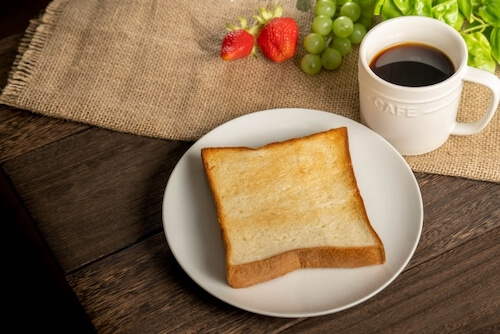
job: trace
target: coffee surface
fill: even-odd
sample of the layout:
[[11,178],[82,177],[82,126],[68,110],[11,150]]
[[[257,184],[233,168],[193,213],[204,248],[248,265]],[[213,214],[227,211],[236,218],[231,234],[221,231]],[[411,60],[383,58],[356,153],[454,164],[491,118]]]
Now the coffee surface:
[[390,47],[384,50],[374,57],[370,63],[370,67],[375,74],[381,78],[396,85],[414,87],[429,86],[443,81],[453,75],[455,71],[454,67],[448,56],[436,48],[424,44],[408,43]]

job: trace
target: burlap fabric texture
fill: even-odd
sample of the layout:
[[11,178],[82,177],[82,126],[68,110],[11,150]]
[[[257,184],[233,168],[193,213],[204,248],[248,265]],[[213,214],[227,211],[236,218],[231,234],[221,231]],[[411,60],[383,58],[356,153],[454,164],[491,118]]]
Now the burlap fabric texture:
[[[108,0],[55,0],[48,7],[43,16],[32,22],[26,33],[7,85],[0,96],[0,103],[46,115],[86,123],[113,130],[164,139],[195,140],[213,128],[236,117],[260,110],[289,107],[315,109],[331,112],[359,121],[359,109],[357,75],[357,48],[355,47],[338,70],[313,76],[306,75],[300,71],[300,60],[305,51],[300,45],[294,58],[282,64],[273,63],[261,56],[230,62],[222,61],[219,55],[221,41],[225,32],[225,22],[237,23],[237,15],[251,18],[261,1],[227,0],[202,1]],[[429,154],[406,158],[413,170],[476,179],[500,182],[500,115],[498,111],[491,123],[480,134],[464,137],[453,136],[443,147]],[[489,92],[481,87],[467,83],[460,113],[460,120],[474,120],[480,117],[489,100]],[[281,1],[285,15],[294,17],[299,24],[301,41],[310,28],[313,12],[303,13],[295,9],[295,0]]]

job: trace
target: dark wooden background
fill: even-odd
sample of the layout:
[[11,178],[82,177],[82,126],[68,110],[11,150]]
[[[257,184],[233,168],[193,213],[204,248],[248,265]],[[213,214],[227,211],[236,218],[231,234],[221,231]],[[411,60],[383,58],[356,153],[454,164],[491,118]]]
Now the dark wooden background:
[[[53,256],[12,186],[2,167],[0,171],[0,219],[4,228],[2,233],[3,261],[2,271],[6,290],[3,307],[7,311],[2,318],[4,327],[19,332],[34,330],[38,331],[87,333],[95,330],[87,315],[66,281],[64,273]],[[18,43],[31,18],[37,17],[50,1],[46,0],[1,0],[0,5],[0,88],[6,84],[7,76],[15,56]],[[7,130],[16,121],[12,119],[11,109],[0,104],[0,141],[1,163],[16,155],[15,148],[20,138]],[[29,136],[35,125],[26,125],[21,131]],[[32,116],[25,112],[24,117]]]
[[[222,302],[204,291],[187,276],[176,262],[165,240],[161,223],[161,205],[164,188],[173,167],[191,143],[160,140],[120,133],[42,116],[0,104],[0,214],[2,218],[3,271],[7,298],[3,298],[5,312],[3,325],[17,332],[31,331],[70,332],[136,333],[177,332],[258,332],[281,333],[324,332],[368,333],[445,332],[500,332],[500,184],[422,173],[416,174],[424,202],[424,229],[416,253],[401,275],[379,294],[358,306],[335,314],[311,318],[285,319],[261,316],[240,310]],[[30,17],[35,16],[49,1],[0,1],[0,87],[4,86],[21,37]]]

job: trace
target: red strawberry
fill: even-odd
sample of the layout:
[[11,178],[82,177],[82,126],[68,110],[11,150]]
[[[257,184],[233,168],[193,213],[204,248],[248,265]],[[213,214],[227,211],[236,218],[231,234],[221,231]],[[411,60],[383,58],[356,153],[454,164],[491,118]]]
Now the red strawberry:
[[244,29],[240,29],[231,31],[225,36],[223,40],[220,54],[223,60],[233,60],[240,59],[246,57],[251,54],[254,47],[255,40],[253,35]]
[[292,57],[295,53],[299,34],[299,30],[297,24],[293,18],[287,17],[276,17],[267,22],[261,30],[257,38],[257,43],[267,58],[275,62],[282,62]]

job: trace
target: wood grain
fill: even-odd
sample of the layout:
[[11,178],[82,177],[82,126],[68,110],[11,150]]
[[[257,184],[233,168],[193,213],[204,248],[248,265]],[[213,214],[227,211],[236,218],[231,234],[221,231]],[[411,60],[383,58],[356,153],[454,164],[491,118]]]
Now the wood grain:
[[186,143],[157,140],[93,128],[66,138],[6,162],[3,166],[45,239],[65,272],[70,272],[86,264],[113,253],[134,243],[161,229],[161,203],[165,186],[171,171],[179,158],[190,145]]
[[351,310],[329,316],[308,319],[293,327],[285,333],[321,333],[333,328],[338,333],[465,333],[473,332],[492,333],[500,330],[500,286],[497,281],[500,270],[499,243],[500,227],[489,233],[468,241],[461,247],[453,249],[408,270],[404,272],[386,289],[372,299]]
[[468,240],[473,239],[499,227],[500,227],[500,185],[496,183],[476,181],[466,179],[429,174],[417,173],[417,180],[421,189],[424,206],[424,225],[420,242],[418,246],[418,251],[408,265],[413,266],[439,255],[464,243]]
[[89,126],[73,122],[38,115],[31,112],[20,110],[0,104],[0,163],[4,162],[21,155],[24,153],[35,150],[57,140],[85,130],[90,128]]
[[203,290],[190,279],[179,266],[170,251],[163,233],[158,233],[150,238],[88,266],[70,275],[68,279],[99,332],[112,333],[137,333],[152,332],[175,333],[226,332],[243,333],[257,329],[263,332],[276,332],[297,322],[297,319],[282,319],[262,316],[246,312],[225,304]]
[[[4,168],[24,201],[66,273],[116,251],[152,233],[161,229],[161,204],[164,188],[171,170],[190,144],[165,141],[115,133],[105,130],[92,129],[56,142],[34,152],[29,152],[4,164]],[[434,175],[417,174],[423,192],[425,225],[417,253],[413,259],[411,265],[427,260],[459,245],[469,238],[473,238],[499,226],[500,222],[500,187],[495,184]],[[71,249],[78,249],[78,257],[71,253]],[[426,225],[427,221],[436,221],[440,224]],[[105,236],[106,242],[98,241]]]
[[54,333],[93,333],[95,330],[85,311],[67,282],[65,276],[34,224],[0,168],[0,214],[2,226],[2,281],[6,288],[2,296],[2,300],[5,305],[2,316],[2,325],[6,328],[10,328],[19,333],[45,332]]
[[16,34],[0,39],[0,87],[4,87],[7,83],[7,80],[17,54],[17,49],[22,37],[22,34]]
[[[309,330],[317,328],[325,329],[329,322],[322,316],[319,326],[314,319],[277,319],[259,316],[236,309],[219,301],[199,288],[179,267],[169,250],[163,235],[161,224],[161,203],[164,187],[172,169],[190,144],[157,140],[92,128],[59,140],[5,162],[3,166],[57,259],[67,274],[67,278],[96,327],[104,332],[153,329],[161,331],[171,329],[194,332],[206,329],[236,331],[258,329],[268,332],[301,329],[303,325]],[[394,284],[401,281],[402,291],[395,289],[397,298],[408,298],[406,294],[413,284],[408,284],[406,272],[418,272],[427,266],[432,270],[439,270],[439,259],[460,250],[474,240],[488,240],[489,232],[498,231],[500,216],[498,203],[500,187],[496,184],[428,174],[416,174],[423,194],[425,218],[422,237],[414,257],[404,273]],[[458,326],[450,314],[435,311],[439,316],[432,320],[441,325],[446,321]],[[479,306],[489,305],[491,300],[482,298]],[[485,279],[490,279],[491,271],[484,271]],[[483,312],[482,317],[489,321],[490,313]],[[473,273],[468,272],[465,279],[473,279]],[[339,315],[330,315],[334,322]],[[450,267],[448,259],[442,266]],[[365,313],[377,313],[369,308]],[[490,244],[492,251],[499,250]],[[471,305],[479,303],[472,299]],[[395,329],[401,324],[393,323]],[[150,319],[154,313],[158,318]],[[436,283],[428,281],[430,286]]]
[[[499,269],[498,220],[491,225],[496,227],[482,233],[464,234],[460,247],[452,247],[453,243],[447,243],[448,250],[440,248],[441,239],[452,239],[462,228],[440,230],[440,220],[429,220],[423,229],[442,231],[439,238],[426,238],[421,241],[422,254],[417,250],[415,257],[420,259],[411,266],[389,287],[371,300],[351,310],[323,317],[307,319],[296,319],[293,323],[283,323],[283,319],[274,319],[273,324],[279,321],[281,327],[286,326],[290,332],[322,332],[334,327],[340,332],[362,332],[367,328],[374,332],[426,331],[437,332],[469,329],[472,321],[485,329],[496,326],[500,296],[496,279]],[[182,271],[168,249],[164,236],[160,233],[128,249],[70,275],[69,281],[84,304],[96,327],[106,332],[121,329],[142,331],[137,323],[127,323],[147,312],[148,307],[155,309],[158,316],[170,325],[167,329],[162,322],[156,323],[150,319],[148,323],[156,330],[197,332],[202,329],[216,332],[273,331],[275,326],[268,327],[263,319],[273,319],[240,311],[219,301],[202,290]],[[455,178],[421,175],[419,179],[439,181],[442,186],[455,182]],[[132,314],[124,320],[112,313],[123,309],[123,304]],[[154,297],[167,295],[169,291],[176,291],[163,306]],[[468,319],[457,315],[457,309],[467,309]],[[123,283],[133,279],[137,282],[132,286]],[[110,319],[121,319],[119,323],[110,323]],[[99,308],[106,304],[106,311]],[[219,321],[225,322],[223,328]],[[131,289],[132,293],[127,293],[127,289]],[[108,271],[113,266],[113,272]],[[208,317],[207,310],[212,317]]]

